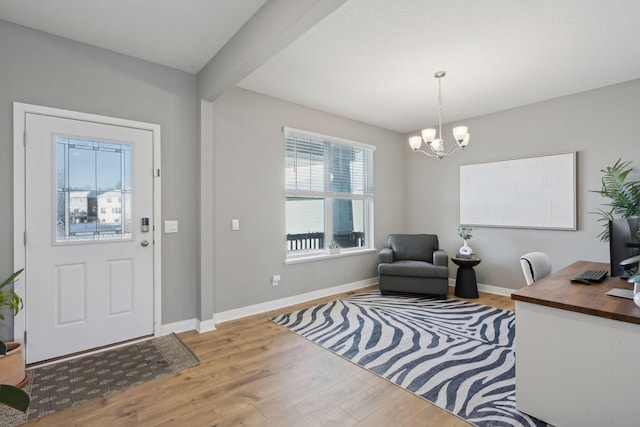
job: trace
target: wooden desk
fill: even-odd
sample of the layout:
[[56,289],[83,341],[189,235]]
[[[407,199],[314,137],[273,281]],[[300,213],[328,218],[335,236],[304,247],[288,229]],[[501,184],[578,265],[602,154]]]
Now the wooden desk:
[[516,404],[520,410],[556,426],[622,426],[639,425],[637,412],[638,392],[640,384],[640,309],[632,300],[609,296],[605,293],[612,288],[632,289],[631,284],[618,278],[607,277],[603,283],[588,285],[570,283],[570,279],[583,270],[608,270],[608,264],[579,261],[513,294],[516,313]]
[[575,284],[570,283],[571,279],[583,270],[609,270],[608,264],[590,262],[586,261],[578,261],[550,275],[530,286],[524,288],[512,294],[512,299],[596,316],[633,323],[640,324],[640,309],[632,300],[607,296],[606,292],[613,288],[621,288],[633,290],[633,285],[617,277],[608,277],[601,283],[595,283],[591,285]]

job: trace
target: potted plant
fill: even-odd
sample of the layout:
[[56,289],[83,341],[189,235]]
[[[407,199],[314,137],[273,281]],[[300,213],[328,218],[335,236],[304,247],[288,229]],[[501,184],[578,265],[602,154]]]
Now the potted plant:
[[618,218],[626,218],[638,216],[640,213],[640,181],[628,180],[629,176],[633,169],[630,166],[632,162],[619,159],[613,165],[601,170],[603,174],[601,181],[602,185],[601,190],[591,190],[610,200],[604,205],[609,207],[609,210],[599,209],[593,213],[601,216],[597,221],[604,222],[604,229],[598,235],[601,241],[609,241],[609,232],[608,225],[609,221]]
[[472,238],[473,227],[458,227],[458,235],[464,240],[464,244],[459,250],[460,255],[470,256],[473,252],[472,248],[466,242]]
[[[22,385],[26,382],[25,367],[22,349],[24,344],[17,342],[10,342],[6,343],[0,339],[0,403],[13,407],[24,412],[29,407],[29,398],[28,394],[16,386]],[[17,314],[23,305],[22,299],[12,290],[7,290],[7,287],[13,284],[18,275],[22,273],[23,269],[20,269],[0,284],[0,309],[6,307],[10,307],[14,314]],[[0,311],[0,320],[4,320],[4,316]]]

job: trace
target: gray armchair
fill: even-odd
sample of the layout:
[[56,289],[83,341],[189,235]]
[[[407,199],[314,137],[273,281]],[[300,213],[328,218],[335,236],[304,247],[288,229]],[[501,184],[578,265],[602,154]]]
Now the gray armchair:
[[378,267],[379,287],[383,295],[389,292],[418,293],[439,296],[445,299],[449,290],[448,281],[448,256],[444,250],[439,249],[438,239],[436,235],[426,234],[390,234],[388,238],[387,247],[381,249],[378,255]]

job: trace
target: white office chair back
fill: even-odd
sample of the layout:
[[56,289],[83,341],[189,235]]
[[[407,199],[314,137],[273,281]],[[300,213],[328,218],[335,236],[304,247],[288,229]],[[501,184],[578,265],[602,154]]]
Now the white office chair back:
[[540,252],[531,252],[524,255],[520,258],[521,266],[528,286],[535,282],[550,274],[552,268],[550,259],[547,254]]

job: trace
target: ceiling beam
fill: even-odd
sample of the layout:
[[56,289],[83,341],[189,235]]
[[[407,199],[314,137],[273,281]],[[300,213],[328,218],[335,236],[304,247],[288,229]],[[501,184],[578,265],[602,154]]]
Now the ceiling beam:
[[346,2],[346,0],[268,0],[254,15],[202,69],[197,75],[198,93],[201,100],[213,101],[230,89],[263,64]]

